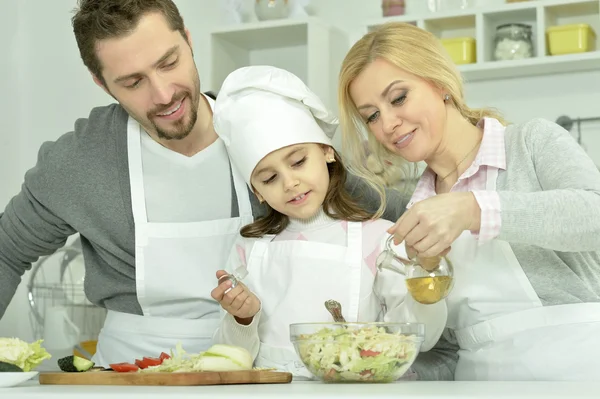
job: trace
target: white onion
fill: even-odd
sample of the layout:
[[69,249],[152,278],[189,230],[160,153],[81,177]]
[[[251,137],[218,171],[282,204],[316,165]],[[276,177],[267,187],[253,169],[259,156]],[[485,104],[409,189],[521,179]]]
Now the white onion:
[[240,347],[220,344],[215,344],[202,354],[195,363],[194,369],[205,371],[227,371],[252,370],[253,362],[252,356],[250,354],[246,349]]

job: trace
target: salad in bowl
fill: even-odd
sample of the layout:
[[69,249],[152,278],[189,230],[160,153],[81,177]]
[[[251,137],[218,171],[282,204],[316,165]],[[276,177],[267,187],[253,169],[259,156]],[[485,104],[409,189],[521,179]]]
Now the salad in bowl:
[[290,339],[304,366],[318,379],[329,382],[393,382],[404,376],[415,360],[424,339],[424,325],[417,323],[299,323],[290,325]]

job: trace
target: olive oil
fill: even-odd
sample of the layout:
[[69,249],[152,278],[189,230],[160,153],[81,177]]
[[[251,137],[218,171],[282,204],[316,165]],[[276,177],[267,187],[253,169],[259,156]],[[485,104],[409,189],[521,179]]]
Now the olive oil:
[[409,292],[417,302],[424,304],[432,304],[438,302],[447,296],[452,285],[452,277],[446,276],[438,276],[430,277],[424,277],[410,278],[405,280]]

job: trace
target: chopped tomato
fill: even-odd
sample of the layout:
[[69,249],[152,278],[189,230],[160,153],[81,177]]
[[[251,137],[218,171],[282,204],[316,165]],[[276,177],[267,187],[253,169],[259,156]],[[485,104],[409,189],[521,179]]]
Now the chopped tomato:
[[363,357],[373,357],[377,356],[382,352],[378,352],[369,350],[361,350],[360,352],[360,356]]
[[163,352],[157,357],[144,357],[141,359],[135,359],[135,364],[129,363],[120,363],[114,364],[119,370],[112,367],[114,365],[110,365],[113,370],[126,372],[129,371],[136,371],[139,369],[145,369],[149,367],[161,365],[165,359],[171,358],[169,357],[171,356],[164,352]]
[[152,366],[157,366],[163,363],[163,359],[159,358],[149,357],[144,357],[142,360],[143,364],[146,366],[145,368]]
[[373,376],[373,374],[374,374],[372,370],[368,369],[367,370],[363,370],[360,374],[361,376],[368,377]]
[[335,378],[337,374],[337,371],[333,368],[331,368],[324,376],[324,380],[329,381],[333,381]]
[[109,364],[110,368],[116,372],[129,372],[136,371],[140,368],[137,365],[129,363],[123,362],[124,363]]
[[159,358],[148,357],[144,357],[141,359],[137,359],[136,358],[135,363],[139,368],[144,369],[145,369],[152,366],[157,366],[161,364],[162,364],[163,360]]

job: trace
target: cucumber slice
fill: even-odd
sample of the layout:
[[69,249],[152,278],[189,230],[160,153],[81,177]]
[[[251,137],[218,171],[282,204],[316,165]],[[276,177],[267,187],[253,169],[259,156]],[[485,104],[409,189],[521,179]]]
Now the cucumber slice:
[[0,361],[0,372],[23,372],[23,370],[19,367],[11,363],[4,362]]

